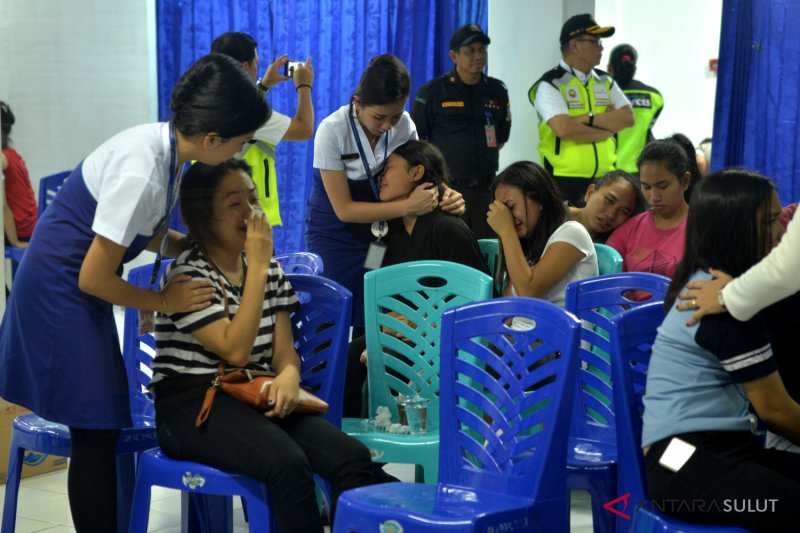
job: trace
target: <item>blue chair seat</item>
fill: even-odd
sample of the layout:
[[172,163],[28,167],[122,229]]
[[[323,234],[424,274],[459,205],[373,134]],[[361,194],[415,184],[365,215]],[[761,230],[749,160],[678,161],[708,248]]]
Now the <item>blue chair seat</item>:
[[[2,520],[2,533],[12,533],[15,529],[19,488],[25,450],[63,457],[71,457],[71,440],[69,430],[66,426],[45,419],[35,414],[26,414],[16,418],[13,423],[10,443],[8,473]],[[134,414],[134,427],[122,429],[117,450],[117,511],[119,531],[127,531],[128,518],[130,513],[135,477],[135,463],[134,454],[158,446],[154,419],[148,416]]]
[[521,525],[534,522],[531,500],[510,495],[476,490],[441,483],[437,485],[421,485],[414,483],[391,483],[382,485],[358,488],[347,492],[348,498],[340,502],[339,512],[346,512],[353,519],[347,524],[350,529],[356,531],[394,531],[388,528],[392,520],[402,523],[402,532],[425,531],[472,532],[490,517],[493,524],[509,523]]
[[149,519],[151,486],[158,486],[196,493],[219,495],[240,495],[247,503],[250,531],[261,532],[276,531],[273,517],[270,511],[271,504],[266,486],[247,476],[224,472],[212,467],[194,462],[173,460],[166,455],[158,447],[140,455],[136,488],[133,500],[133,507],[136,511],[131,518],[130,533],[146,533]]

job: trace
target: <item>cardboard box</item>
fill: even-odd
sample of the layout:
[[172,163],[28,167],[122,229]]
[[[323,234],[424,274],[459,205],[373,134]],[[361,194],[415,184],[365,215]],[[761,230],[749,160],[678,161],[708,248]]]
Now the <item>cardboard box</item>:
[[[28,409],[8,402],[0,398],[0,484],[5,484],[8,473],[8,462],[12,424],[15,418],[20,415],[30,413]],[[44,454],[33,451],[26,451],[22,474],[23,478],[58,470],[65,468],[67,464],[67,458]]]

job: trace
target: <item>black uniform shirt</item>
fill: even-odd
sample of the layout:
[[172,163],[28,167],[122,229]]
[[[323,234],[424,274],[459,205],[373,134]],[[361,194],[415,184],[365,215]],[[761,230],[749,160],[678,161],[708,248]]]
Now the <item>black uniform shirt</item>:
[[[508,140],[511,126],[511,116],[507,89],[500,80],[482,75],[477,85],[470,86],[463,84],[454,69],[449,73],[433,79],[418,90],[410,113],[416,126],[419,137],[430,141],[442,151],[453,178],[453,184],[457,187],[486,187],[490,183],[498,169],[499,146]],[[487,144],[486,125],[494,126],[497,146],[490,148]]]

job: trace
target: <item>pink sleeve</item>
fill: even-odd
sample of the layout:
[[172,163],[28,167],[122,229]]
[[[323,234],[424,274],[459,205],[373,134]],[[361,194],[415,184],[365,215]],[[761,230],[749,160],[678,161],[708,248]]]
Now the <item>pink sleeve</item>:
[[627,244],[629,240],[632,225],[629,223],[634,219],[630,219],[614,230],[605,243],[616,250],[624,258],[627,251]]

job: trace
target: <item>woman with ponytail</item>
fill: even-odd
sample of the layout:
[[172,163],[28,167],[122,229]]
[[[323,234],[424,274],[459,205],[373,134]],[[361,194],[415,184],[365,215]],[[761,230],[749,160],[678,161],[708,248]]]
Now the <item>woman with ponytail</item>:
[[663,98],[658,90],[639,81],[634,79],[636,73],[638,56],[636,51],[630,44],[621,44],[612,49],[607,70],[614,78],[632,105],[635,119],[635,125],[618,132],[618,147],[616,168],[634,174],[638,173],[637,162],[638,158],[644,146],[654,138],[651,130],[664,105]]
[[157,268],[162,253],[174,257],[187,247],[186,237],[167,228],[168,217],[177,199],[183,164],[191,159],[213,165],[230,159],[268,118],[271,111],[243,67],[229,56],[214,53],[198,60],[178,81],[171,96],[171,121],[136,126],[115,135],[90,153],[74,170],[39,222],[14,280],[14,286],[0,329],[0,397],[28,408],[43,418],[69,426],[72,446],[68,477],[68,494],[74,526],[77,532],[116,532],[116,451],[121,429],[132,425],[126,375],[112,305],[136,308],[142,312],[183,313],[207,308],[215,295],[207,281],[192,281],[189,276],[176,276],[162,290],[139,288],[122,280],[122,266],[145,249],[158,253]]

